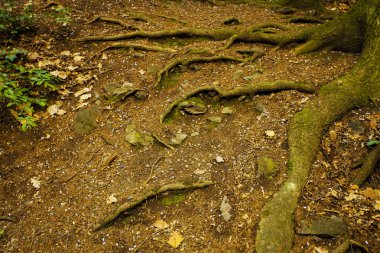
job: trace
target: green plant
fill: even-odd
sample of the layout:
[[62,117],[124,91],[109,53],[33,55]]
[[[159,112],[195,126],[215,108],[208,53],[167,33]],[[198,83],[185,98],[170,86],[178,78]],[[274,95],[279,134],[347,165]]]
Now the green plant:
[[0,4],[0,38],[13,38],[22,33],[26,31],[30,30],[31,25],[33,16],[32,11],[32,5],[28,4],[23,6],[23,10],[18,9],[20,8],[15,8],[15,5],[12,0],[5,0],[4,3]]
[[27,55],[27,50],[13,49],[9,51],[5,50],[0,50],[0,106],[4,106],[10,108],[12,115],[20,122],[22,131],[25,131],[30,128],[36,126],[36,122],[39,117],[35,112],[36,106],[43,107],[47,105],[47,99],[43,97],[49,92],[57,90],[57,84],[61,81],[58,77],[54,76],[47,71],[40,69],[28,68],[22,65],[22,59]]
[[54,10],[55,14],[55,18],[54,18],[57,23],[60,23],[65,24],[71,21],[70,16],[70,11],[69,9],[64,7],[64,6],[57,4],[59,5],[52,6],[51,9]]

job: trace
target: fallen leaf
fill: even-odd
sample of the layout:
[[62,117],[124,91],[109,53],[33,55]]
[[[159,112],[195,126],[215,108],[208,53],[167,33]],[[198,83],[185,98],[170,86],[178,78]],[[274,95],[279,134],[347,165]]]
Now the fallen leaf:
[[60,55],[65,56],[70,56],[71,54],[71,52],[67,50],[68,51],[64,51],[60,52]]
[[265,133],[267,136],[271,138],[275,136],[275,132],[272,130],[266,130]]
[[232,215],[231,216],[230,212],[232,208],[230,204],[229,205],[227,196],[224,196],[222,200],[222,202],[220,208],[221,214],[224,220],[227,221],[231,219]]
[[374,189],[370,188],[367,187],[365,190],[361,191],[360,192],[361,195],[367,198],[374,200],[378,198],[378,197]]
[[57,115],[59,115],[60,116],[65,114],[67,112],[64,110],[60,109],[60,108],[62,104],[61,103],[57,103],[52,105],[47,108],[47,112],[48,112],[50,116]]
[[158,220],[156,220],[153,224],[153,226],[159,229],[164,229],[169,228],[169,224],[164,221],[160,219]]
[[58,77],[62,79],[66,79],[68,75],[68,73],[64,71],[60,71],[56,70],[49,73],[51,74]]
[[38,190],[40,189],[41,180],[40,182],[39,178],[35,177],[33,177],[33,179],[32,177],[30,181],[32,184],[32,186]]
[[41,58],[39,54],[35,52],[31,52],[28,54],[28,58],[31,60],[35,60],[39,58]]
[[115,194],[110,195],[107,199],[106,202],[108,204],[116,203],[117,201],[117,197],[116,199]]
[[218,155],[217,157],[216,155],[216,161],[217,163],[221,163],[225,161],[224,160],[223,157],[222,157]]
[[84,88],[83,89],[76,92],[74,94],[75,97],[78,97],[86,93],[91,92],[92,88],[92,86]]
[[91,98],[92,95],[90,94],[84,94],[80,96],[80,100],[86,100],[90,98]]
[[173,231],[170,236],[167,242],[168,244],[174,248],[178,248],[178,247],[182,242],[184,239],[182,235],[178,232],[177,231]]
[[86,57],[83,56],[77,55],[73,58],[74,62],[78,62],[77,63],[81,61]]

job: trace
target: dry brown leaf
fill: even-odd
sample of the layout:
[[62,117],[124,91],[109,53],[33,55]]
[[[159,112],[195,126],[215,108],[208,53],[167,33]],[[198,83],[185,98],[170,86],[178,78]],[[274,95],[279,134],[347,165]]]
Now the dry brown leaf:
[[365,197],[370,199],[373,200],[377,199],[378,197],[374,189],[370,188],[367,187],[365,190],[360,191],[360,194]]
[[58,77],[62,79],[66,79],[68,75],[68,73],[64,71],[55,70],[55,71],[50,72],[50,74],[51,74]]

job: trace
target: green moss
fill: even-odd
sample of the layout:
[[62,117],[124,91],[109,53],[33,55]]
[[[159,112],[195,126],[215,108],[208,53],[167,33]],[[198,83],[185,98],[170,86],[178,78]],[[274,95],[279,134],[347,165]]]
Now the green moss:
[[171,87],[176,86],[179,82],[180,72],[178,71],[172,71],[167,75],[163,75],[163,77],[160,83],[160,86],[163,87]]
[[184,201],[186,197],[186,195],[184,194],[177,194],[177,195],[165,197],[161,200],[162,205],[167,206],[175,205],[179,203]]

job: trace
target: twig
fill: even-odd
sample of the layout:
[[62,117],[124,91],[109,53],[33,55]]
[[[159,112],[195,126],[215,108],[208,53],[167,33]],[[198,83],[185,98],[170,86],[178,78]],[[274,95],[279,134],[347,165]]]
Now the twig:
[[148,185],[146,184],[151,180],[153,173],[153,172],[156,167],[158,163],[161,159],[164,159],[164,157],[162,156],[157,159],[155,161],[152,165],[152,166],[149,177],[148,178],[144,183],[144,185]]
[[129,203],[125,203],[118,207],[118,208],[114,213],[110,215],[101,223],[95,226],[94,231],[99,231],[99,230],[108,226],[123,213],[130,210],[134,209],[135,207],[139,205],[146,200],[165,192],[170,191],[201,188],[214,184],[212,181],[199,180],[195,182],[180,182],[167,184],[160,187],[147,190],[146,192],[136,197],[134,202]]
[[71,176],[64,181],[64,183],[67,183],[75,177],[82,171],[80,170],[79,170],[76,172]]

